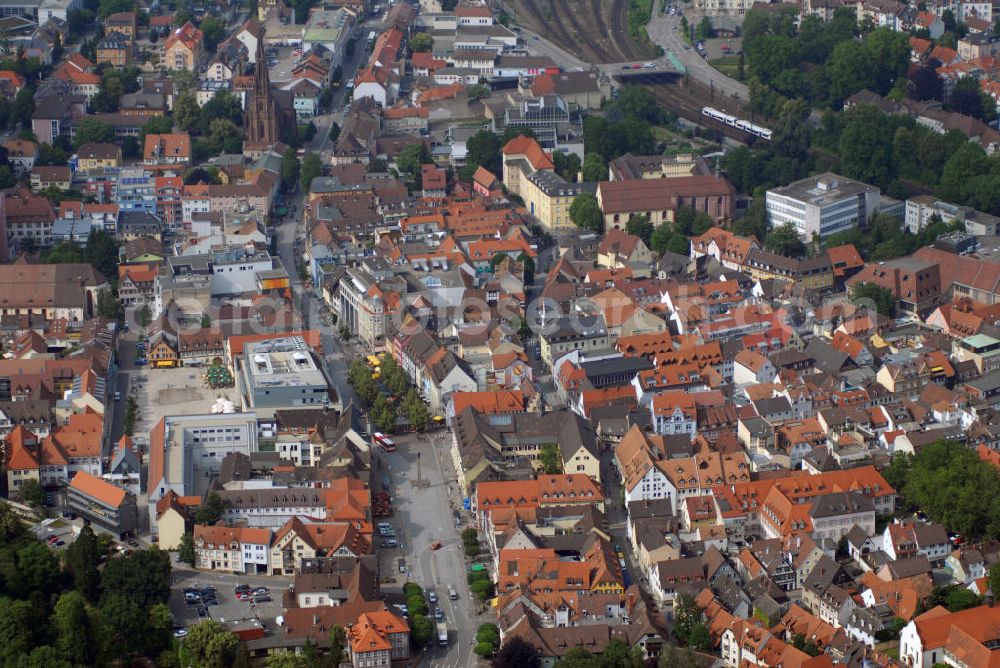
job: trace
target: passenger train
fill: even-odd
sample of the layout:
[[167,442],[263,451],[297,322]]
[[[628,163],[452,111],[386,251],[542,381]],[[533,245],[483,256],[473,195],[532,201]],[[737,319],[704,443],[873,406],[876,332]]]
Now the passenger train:
[[769,129],[725,113],[714,108],[706,106],[702,108],[702,114],[712,119],[768,141],[771,139],[772,131]]

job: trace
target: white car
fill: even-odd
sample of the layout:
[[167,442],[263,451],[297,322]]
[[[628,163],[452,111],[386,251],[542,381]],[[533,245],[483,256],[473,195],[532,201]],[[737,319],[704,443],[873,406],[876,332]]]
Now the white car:
[[173,636],[178,639],[186,637],[188,633],[186,628],[179,628],[174,630]]

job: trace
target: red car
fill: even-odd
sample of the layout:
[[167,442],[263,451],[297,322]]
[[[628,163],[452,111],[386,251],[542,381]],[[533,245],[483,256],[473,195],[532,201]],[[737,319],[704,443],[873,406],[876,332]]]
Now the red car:
[[430,546],[430,550],[437,550],[441,548],[442,547],[442,543],[438,541],[434,541]]

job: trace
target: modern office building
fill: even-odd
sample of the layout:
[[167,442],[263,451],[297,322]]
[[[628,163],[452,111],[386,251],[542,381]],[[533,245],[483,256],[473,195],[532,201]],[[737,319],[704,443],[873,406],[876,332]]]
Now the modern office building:
[[245,345],[239,371],[241,397],[244,410],[253,410],[263,422],[273,418],[274,412],[279,409],[311,407],[328,407],[331,403],[330,386],[325,375],[317,363],[309,346],[301,335],[251,342]]
[[768,190],[766,194],[766,209],[771,228],[792,223],[803,240],[810,241],[816,236],[822,239],[867,223],[879,210],[880,190],[876,187],[828,172],[800,180],[783,187]]

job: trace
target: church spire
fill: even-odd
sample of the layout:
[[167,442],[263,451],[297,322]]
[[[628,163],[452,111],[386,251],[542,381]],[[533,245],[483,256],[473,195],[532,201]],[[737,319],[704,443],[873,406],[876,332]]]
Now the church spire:
[[272,97],[268,71],[265,59],[263,55],[264,31],[258,37],[254,79],[254,87],[244,117],[244,136],[247,143],[255,145],[274,145],[278,140],[277,114],[275,102]]

